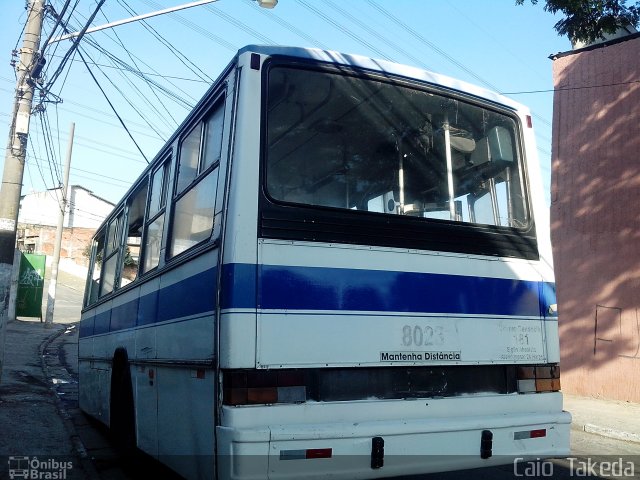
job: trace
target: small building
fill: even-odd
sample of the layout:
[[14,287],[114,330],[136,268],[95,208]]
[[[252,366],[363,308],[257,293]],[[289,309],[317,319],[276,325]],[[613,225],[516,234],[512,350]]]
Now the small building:
[[554,87],[551,200],[551,224],[559,313],[562,379],[563,390],[569,393],[627,401],[640,402],[640,33],[634,33],[552,56]]
[[[96,230],[113,209],[114,204],[94,194],[89,190],[79,185],[69,186],[69,202],[65,213],[63,234],[60,257],[70,259],[81,265],[86,263],[87,246]],[[38,253],[50,256],[53,254],[57,226],[60,209],[59,197],[61,193],[61,187],[45,191],[26,194],[21,199],[17,233],[17,245],[20,250],[30,253]]]

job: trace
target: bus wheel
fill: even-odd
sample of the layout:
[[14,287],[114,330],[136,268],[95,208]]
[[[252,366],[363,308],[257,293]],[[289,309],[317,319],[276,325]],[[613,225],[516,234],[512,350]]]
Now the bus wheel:
[[127,354],[125,349],[120,348],[115,351],[112,366],[110,408],[110,430],[117,447],[123,455],[129,456],[132,455],[136,447],[134,402],[130,367]]

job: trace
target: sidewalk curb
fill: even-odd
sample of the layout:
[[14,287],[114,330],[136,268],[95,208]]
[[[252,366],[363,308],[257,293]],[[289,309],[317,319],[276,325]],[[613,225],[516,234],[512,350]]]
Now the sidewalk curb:
[[580,425],[580,429],[586,432],[606,437],[624,441],[631,442],[640,443],[640,434],[638,434],[622,431],[607,427],[602,427],[597,425],[589,424]]
[[46,360],[45,352],[49,345],[59,337],[66,331],[66,326],[60,326],[62,327],[43,340],[38,347],[38,352],[40,359],[41,367],[49,389],[53,396],[57,410],[62,420],[74,450],[80,462],[80,465],[88,480],[102,480],[97,471],[82,442],[74,426],[70,415],[64,406],[54,387]]

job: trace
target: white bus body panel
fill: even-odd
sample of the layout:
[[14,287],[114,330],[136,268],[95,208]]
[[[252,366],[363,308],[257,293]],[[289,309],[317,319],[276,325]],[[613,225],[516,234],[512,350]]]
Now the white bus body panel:
[[[261,368],[379,365],[398,365],[484,363],[547,363],[546,323],[537,310],[535,316],[465,315],[442,312],[391,312],[335,310],[278,310],[258,309],[256,365]],[[489,259],[482,257],[377,247],[367,247],[259,240],[259,264],[289,267],[332,268],[338,277],[341,271],[362,270],[365,276],[376,272],[423,273],[458,278],[502,279],[515,281],[530,281],[534,287],[551,274],[546,268],[540,269],[538,263],[514,259]],[[424,289],[417,294],[427,296],[437,294]],[[384,296],[390,293],[372,291],[370,296]],[[333,279],[333,286],[340,284],[340,279]],[[261,296],[259,279],[258,296]]]
[[[533,395],[478,395],[445,399],[367,401],[258,407],[223,408],[223,426],[218,427],[219,467],[223,478],[244,479],[326,478],[357,479],[376,478],[498,465],[512,462],[514,457],[533,458],[569,454],[568,441],[571,416],[562,410],[562,395],[557,393]],[[332,448],[332,458],[283,460],[281,452]],[[377,436],[384,438],[384,466],[379,469],[370,469],[372,438]],[[481,460],[479,453],[480,436],[485,428],[493,431],[493,457]],[[545,428],[546,437],[515,440],[514,433]],[[255,418],[265,419],[256,424]],[[402,419],[398,419],[398,412],[402,412]]]

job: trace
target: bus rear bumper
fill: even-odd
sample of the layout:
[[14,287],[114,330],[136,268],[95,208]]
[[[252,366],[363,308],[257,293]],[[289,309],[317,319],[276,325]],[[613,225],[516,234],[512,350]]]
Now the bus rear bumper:
[[[378,478],[511,464],[517,469],[517,464],[533,459],[568,456],[571,415],[566,412],[540,414],[499,415],[476,417],[456,417],[433,419],[361,422],[349,424],[328,424],[274,425],[263,428],[249,429],[217,428],[218,452],[220,478],[239,479],[280,479],[309,478],[356,479]],[[383,439],[383,455],[381,468],[372,468],[372,450],[375,437]],[[481,458],[481,448],[490,453],[489,458]]]

